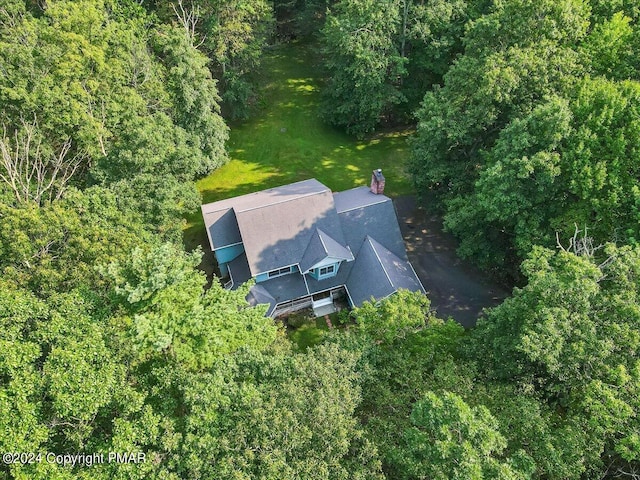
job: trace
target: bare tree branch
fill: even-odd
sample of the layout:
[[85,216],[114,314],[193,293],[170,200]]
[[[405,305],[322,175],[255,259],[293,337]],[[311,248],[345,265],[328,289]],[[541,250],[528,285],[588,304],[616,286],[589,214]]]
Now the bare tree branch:
[[566,252],[570,252],[580,256],[592,257],[599,250],[605,246],[603,245],[594,246],[592,237],[588,236],[588,227],[585,226],[583,235],[581,231],[575,223],[575,231],[573,237],[569,239],[569,245],[565,248],[560,241],[558,231],[556,234],[557,248],[558,248]]
[[[640,464],[637,462],[621,462],[619,458],[614,458],[608,466],[605,472],[601,478],[602,480],[615,478],[616,479],[640,480]],[[620,463],[624,463],[624,465],[620,465]]]
[[3,134],[0,140],[0,180],[8,186],[14,195],[18,203],[34,202],[40,205],[45,201],[50,202],[60,199],[67,187],[68,183],[87,156],[79,152],[71,157],[70,153],[73,142],[68,138],[59,148],[57,152],[47,155],[42,150],[42,143],[37,134],[37,120],[30,123],[22,122],[22,128],[15,130],[10,140],[6,125],[3,125]]
[[87,101],[88,111],[89,115],[100,123],[101,131],[97,131],[97,139],[100,146],[101,152],[105,158],[107,155],[103,132],[106,131],[105,125],[106,123],[106,110],[104,100],[101,100],[99,116],[101,118],[97,119],[94,110],[94,101],[91,93],[83,81],[82,87],[87,95],[88,103]]
[[197,25],[200,19],[200,7],[193,4],[193,0],[190,1],[190,6],[186,7],[183,0],[178,0],[178,7],[172,3],[171,6],[179,22],[184,29],[189,40],[192,46],[196,48],[200,47],[204,42],[206,37],[203,37],[201,41],[196,44],[197,33],[196,30]]
[[[588,227],[585,226],[584,233],[578,227],[575,223],[575,231],[573,237],[569,239],[569,245],[565,248],[560,241],[558,232],[556,232],[556,236],[557,248],[565,252],[573,253],[578,256],[586,257],[591,259],[594,258],[595,253],[605,246],[602,244],[594,246],[592,237],[588,236]],[[610,256],[598,265],[598,269],[602,272],[615,260],[615,256]],[[606,277],[606,274],[604,272],[597,282],[603,281]]]

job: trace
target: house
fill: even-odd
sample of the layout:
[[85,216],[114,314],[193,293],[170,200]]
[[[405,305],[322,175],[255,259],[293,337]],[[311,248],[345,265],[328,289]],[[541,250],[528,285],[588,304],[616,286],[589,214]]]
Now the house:
[[256,279],[247,298],[250,304],[269,304],[268,315],[275,317],[284,313],[311,306],[319,315],[332,310],[334,298],[345,294],[350,306],[359,306],[366,300],[387,298],[401,288],[424,292],[424,288],[407,258],[405,247],[392,201],[383,194],[385,179],[380,170],[374,170],[371,185],[336,193],[315,179],[311,179],[203,205],[202,212],[209,240],[222,276],[229,279],[225,287],[234,289],[250,279]]

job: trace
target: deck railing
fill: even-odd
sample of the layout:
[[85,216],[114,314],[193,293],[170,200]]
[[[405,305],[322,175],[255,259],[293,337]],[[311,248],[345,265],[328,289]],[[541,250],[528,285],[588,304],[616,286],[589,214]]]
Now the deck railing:
[[308,296],[303,298],[290,301],[279,304],[275,309],[272,315],[275,317],[288,313],[312,306],[312,297]]

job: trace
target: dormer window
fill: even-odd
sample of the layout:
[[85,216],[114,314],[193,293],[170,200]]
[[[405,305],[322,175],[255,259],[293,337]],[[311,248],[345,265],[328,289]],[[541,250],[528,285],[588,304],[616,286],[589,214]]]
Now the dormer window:
[[327,278],[335,276],[337,271],[337,264],[332,264],[322,267],[318,268],[314,270],[315,275],[313,275],[317,280],[321,280]]
[[320,272],[319,273],[321,277],[332,274],[335,270],[335,266],[333,265],[328,265],[330,266],[320,268]]

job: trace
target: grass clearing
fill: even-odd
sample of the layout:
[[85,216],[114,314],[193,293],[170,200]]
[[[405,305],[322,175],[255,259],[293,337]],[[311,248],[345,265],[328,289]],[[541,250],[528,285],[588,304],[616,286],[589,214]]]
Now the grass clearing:
[[313,346],[318,344],[323,340],[324,336],[329,329],[325,319],[322,317],[314,318],[310,311],[303,311],[294,313],[288,317],[289,325],[296,325],[287,329],[287,335],[291,341],[295,344],[301,352]]
[[[387,180],[385,192],[392,196],[412,193],[412,188],[404,166],[408,151],[406,140],[412,130],[384,132],[360,141],[322,123],[318,116],[320,78],[315,56],[310,46],[293,43],[275,47],[265,54],[262,79],[263,89],[263,104],[252,120],[232,126],[228,146],[230,162],[196,183],[205,203],[311,178],[316,178],[336,192],[369,183],[372,169],[382,168]],[[190,249],[199,244],[207,246],[206,235],[199,209],[187,217],[187,225],[184,232],[185,245]]]
[[[323,325],[318,322],[312,322],[304,324],[298,328],[288,333],[289,339],[297,346],[298,350],[303,351],[313,346],[318,344],[322,341],[325,334],[328,330],[326,323]],[[320,320],[324,322],[324,318]]]

